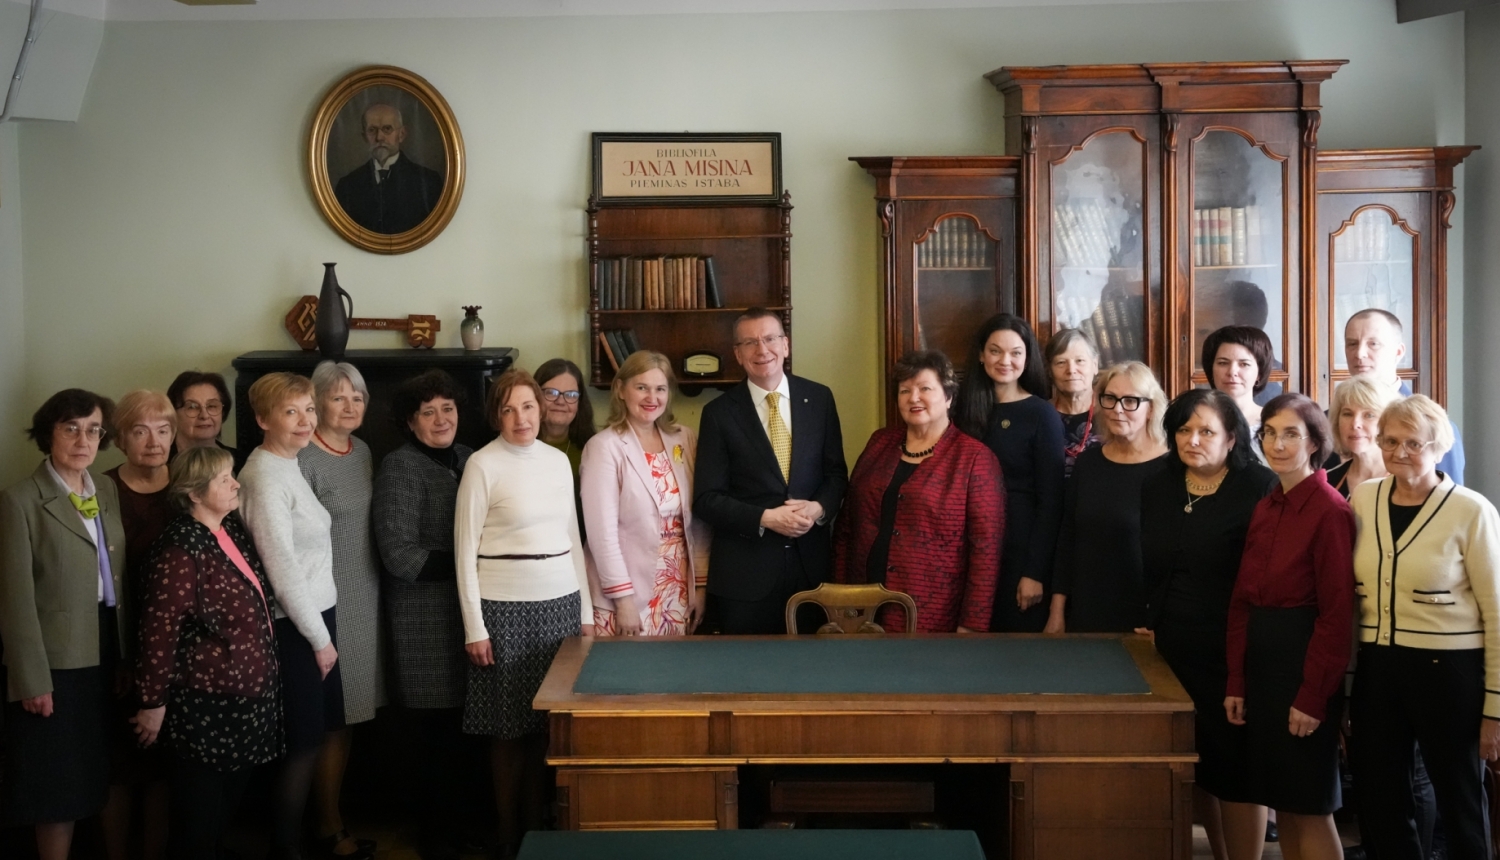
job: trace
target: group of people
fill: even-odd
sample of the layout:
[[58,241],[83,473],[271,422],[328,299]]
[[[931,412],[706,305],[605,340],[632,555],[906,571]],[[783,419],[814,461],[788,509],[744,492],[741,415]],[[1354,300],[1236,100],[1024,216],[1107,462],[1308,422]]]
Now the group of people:
[[[501,855],[546,821],[546,719],[530,705],[563,638],[578,635],[784,634],[788,597],[826,581],[883,583],[914,598],[915,618],[890,605],[878,617],[885,629],[937,632],[1127,632],[1150,636],[1197,706],[1197,808],[1218,859],[1259,857],[1269,809],[1277,811],[1284,857],[1341,857],[1330,814],[1340,805],[1339,734],[1344,725],[1368,845],[1379,858],[1425,859],[1437,818],[1451,858],[1487,857],[1480,759],[1500,753],[1500,517],[1485,498],[1462,487],[1458,440],[1441,406],[1401,387],[1401,323],[1381,310],[1356,314],[1345,334],[1352,377],[1338,385],[1329,414],[1300,393],[1264,398],[1273,363],[1265,333],[1231,326],[1209,335],[1201,362],[1210,384],[1169,401],[1149,368],[1134,361],[1105,368],[1084,332],[1060,330],[1042,348],[1025,320],[999,313],[977,330],[962,378],[941,352],[917,351],[897,360],[892,382],[901,424],[874,432],[850,474],[830,389],[784,371],[790,343],[778,314],[755,308],[735,321],[733,352],[747,379],[703,407],[699,433],[675,421],[671,361],[649,350],[629,355],[613,378],[605,427],[597,429],[580,370],[564,358],[501,375],[487,390],[483,413],[498,436],[476,451],[456,442],[463,391],[439,370],[410,379],[394,394],[391,411],[408,438],[376,467],[358,431],[370,396],[355,366],[325,361],[311,376],[267,374],[248,393],[264,441],[245,457],[217,442],[230,395],[218,375],[187,372],[164,394],[134,391],[118,403],[76,388],[57,393],[38,410],[29,432],[46,458],[31,477],[0,493],[0,632],[6,682],[0,822],[33,824],[44,860],[66,858],[73,822],[102,810],[114,859],[135,797],[145,798],[148,857],[212,858],[254,767],[276,762],[270,830],[274,857],[299,857],[309,795],[316,797],[315,845],[327,856],[369,859],[376,847],[344,829],[338,801],[352,725],[391,699],[409,721],[425,857],[453,857],[461,834],[466,738],[488,738]],[[127,462],[97,481],[88,467],[115,440]],[[1355,632],[1359,641],[1348,720],[1341,720]]]

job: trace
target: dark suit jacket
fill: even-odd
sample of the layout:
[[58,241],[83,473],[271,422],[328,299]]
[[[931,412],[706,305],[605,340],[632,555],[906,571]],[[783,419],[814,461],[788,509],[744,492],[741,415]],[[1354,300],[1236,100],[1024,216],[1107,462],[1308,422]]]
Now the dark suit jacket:
[[377,184],[373,162],[368,161],[338,180],[335,189],[336,198],[346,213],[364,228],[382,234],[402,233],[414,228],[427,218],[440,198],[444,184],[443,174],[417,164],[402,153],[393,164],[385,182]]
[[[832,392],[825,386],[796,376],[788,376],[791,406],[792,456],[790,482],[784,480],[768,437],[757,415],[746,381],[739,384],[705,406],[700,424],[693,514],[714,529],[708,576],[708,593],[739,600],[759,600],[770,595],[780,579],[787,544],[795,546],[812,586],[829,579],[831,567],[831,524],[840,507],[848,482],[840,424]],[[760,518],[766,509],[777,507],[790,498],[819,501],[826,519],[800,538],[790,539],[768,529],[761,535]]]
[[[84,668],[99,665],[98,560],[96,547],[66,493],[51,478],[44,461],[29,477],[0,492],[0,631],[8,677],[7,701],[36,697],[52,691],[51,671]],[[128,657],[134,653],[134,635],[128,624],[125,543],[116,486],[112,480],[95,473],[94,482],[104,524],[114,582],[121,654]]]

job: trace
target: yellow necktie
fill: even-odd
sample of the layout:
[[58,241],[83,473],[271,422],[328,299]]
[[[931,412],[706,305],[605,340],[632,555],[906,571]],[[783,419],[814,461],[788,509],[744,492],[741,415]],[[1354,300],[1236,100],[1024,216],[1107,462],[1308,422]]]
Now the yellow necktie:
[[790,434],[781,416],[779,409],[780,394],[776,392],[767,393],[767,417],[768,435],[784,480],[790,483],[791,443]]

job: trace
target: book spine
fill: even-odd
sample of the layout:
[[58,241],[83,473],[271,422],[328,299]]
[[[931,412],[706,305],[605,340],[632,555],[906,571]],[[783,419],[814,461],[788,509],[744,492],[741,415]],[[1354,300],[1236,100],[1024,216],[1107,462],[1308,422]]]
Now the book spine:
[[1217,244],[1216,265],[1232,265],[1232,260],[1231,232],[1232,228],[1232,216],[1230,212],[1230,207],[1218,207],[1216,217],[1217,221],[1216,228],[1218,239]]
[[714,259],[711,254],[703,259],[705,278],[705,284],[710,307],[721,309],[724,305],[715,270]]
[[1248,261],[1246,210],[1244,207],[1234,207],[1232,211],[1232,235],[1231,240],[1233,265],[1246,265]]
[[705,267],[705,259],[697,256],[694,260],[694,281],[697,307],[706,308],[710,307],[707,300]]
[[604,331],[601,331],[598,335],[598,339],[600,346],[601,356],[607,361],[614,372],[618,372],[619,368],[619,361],[611,349],[609,340]]
[[1257,204],[1245,207],[1246,231],[1246,249],[1247,263],[1251,265],[1258,265],[1267,262],[1263,247],[1263,239],[1261,217],[1261,209]]
[[1110,337],[1110,333],[1107,326],[1101,297],[1101,303],[1095,306],[1090,316],[1090,320],[1092,324],[1092,330],[1106,366],[1113,364],[1117,361],[1114,345]]

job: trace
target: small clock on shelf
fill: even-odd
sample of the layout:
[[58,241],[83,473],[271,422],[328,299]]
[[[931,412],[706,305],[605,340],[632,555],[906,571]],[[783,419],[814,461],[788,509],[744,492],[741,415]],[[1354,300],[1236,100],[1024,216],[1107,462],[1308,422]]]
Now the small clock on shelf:
[[717,354],[706,351],[700,351],[686,355],[683,360],[682,369],[685,378],[710,378],[719,376],[722,365],[721,359]]

